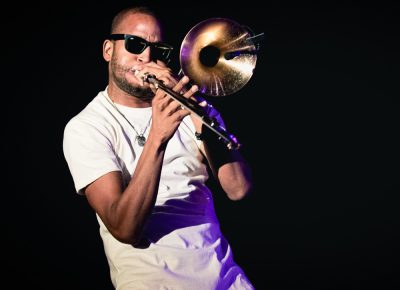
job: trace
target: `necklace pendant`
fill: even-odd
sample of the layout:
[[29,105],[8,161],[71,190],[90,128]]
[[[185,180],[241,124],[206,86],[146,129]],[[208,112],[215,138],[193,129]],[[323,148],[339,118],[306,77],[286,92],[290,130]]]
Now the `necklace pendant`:
[[136,138],[139,146],[143,147],[146,141],[146,138],[142,135],[138,135]]

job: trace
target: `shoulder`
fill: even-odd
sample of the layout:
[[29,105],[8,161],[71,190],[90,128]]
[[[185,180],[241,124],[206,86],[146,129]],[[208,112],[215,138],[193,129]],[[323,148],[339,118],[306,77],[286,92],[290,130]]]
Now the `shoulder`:
[[101,91],[86,107],[68,121],[64,129],[64,135],[68,135],[74,133],[81,132],[82,134],[86,134],[91,131],[101,132],[105,133],[111,129],[112,125],[113,117],[109,110],[109,109],[102,99]]

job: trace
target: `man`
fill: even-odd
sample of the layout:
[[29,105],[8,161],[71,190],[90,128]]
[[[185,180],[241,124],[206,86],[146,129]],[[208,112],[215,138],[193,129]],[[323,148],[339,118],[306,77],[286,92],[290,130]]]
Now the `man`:
[[[228,150],[203,129],[202,122],[163,91],[145,82],[147,73],[154,76],[176,92],[181,92],[187,98],[195,98],[196,86],[186,89],[189,79],[184,77],[177,81],[164,61],[170,50],[168,45],[161,42],[162,34],[160,23],[151,11],[143,7],[123,9],[113,20],[110,37],[103,43],[103,57],[108,62],[109,80],[107,88],[99,93],[79,114],[70,120],[65,128],[63,149],[77,192],[85,196],[96,213],[113,284],[118,289],[254,289],[242,270],[234,261],[230,247],[221,233],[215,212],[211,193],[205,184],[208,178],[207,164],[211,165],[222,188],[232,200],[242,199],[251,189],[250,170],[238,152]],[[209,114],[223,124],[220,115],[211,106]]]

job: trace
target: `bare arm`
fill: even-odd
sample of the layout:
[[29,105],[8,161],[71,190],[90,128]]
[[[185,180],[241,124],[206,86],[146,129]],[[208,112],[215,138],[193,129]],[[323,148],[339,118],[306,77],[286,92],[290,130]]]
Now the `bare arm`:
[[121,173],[117,172],[111,172],[99,178],[86,187],[85,193],[91,206],[100,217],[112,235],[121,242],[128,243],[135,245],[140,241],[140,236],[144,225],[154,206],[157,195],[165,149],[168,142],[176,130],[183,118],[190,113],[185,110],[180,110],[180,105],[167,96],[162,91],[157,91],[156,95],[153,100],[153,119],[148,138],[130,182],[125,189],[122,186],[122,180]]
[[240,200],[250,193],[252,186],[252,176],[251,169],[239,150],[228,150],[227,146],[220,140],[218,140],[218,136],[214,133],[200,121],[200,119],[195,116],[191,115],[195,128],[196,132],[201,133],[203,142],[202,145],[210,167],[215,179],[217,180],[227,195],[232,200]]
[[150,213],[155,203],[157,194],[162,162],[164,154],[163,146],[158,146],[149,137],[138,163],[134,174],[129,184],[125,190],[122,187],[122,177],[120,172],[111,172],[101,177],[92,183],[86,188],[85,193],[89,202],[92,207],[98,214],[112,235],[121,242],[134,244],[138,242],[140,238],[140,234],[147,217]]
[[220,184],[223,189],[231,200],[240,200],[250,193],[252,186],[252,178],[251,169],[239,150],[228,150],[227,146],[221,141],[217,139],[217,135],[213,133],[207,128],[202,128],[203,144],[209,164],[214,176]]

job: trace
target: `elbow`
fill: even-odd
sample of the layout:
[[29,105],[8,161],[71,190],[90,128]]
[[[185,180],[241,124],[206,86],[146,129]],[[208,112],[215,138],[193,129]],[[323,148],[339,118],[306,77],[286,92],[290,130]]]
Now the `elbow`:
[[220,184],[230,200],[235,201],[241,200],[250,194],[253,189],[253,181],[251,172],[250,168],[243,163],[238,162],[230,165],[225,166],[221,167],[218,173],[218,177]]
[[133,246],[135,246],[139,244],[141,239],[141,235],[136,232],[138,231],[128,231],[120,229],[115,229],[111,231],[110,232],[114,238],[120,242],[125,244],[129,244]]
[[105,218],[105,224],[110,234],[118,241],[125,244],[129,244],[135,246],[140,242],[142,234],[143,227],[143,223],[139,222],[127,222],[126,216],[117,218],[109,214],[108,218]]
[[132,244],[136,243],[136,240],[134,236],[130,235],[128,235],[124,233],[117,231],[110,231],[110,232],[115,239],[122,243],[128,244]]
[[234,190],[227,193],[229,199],[233,201],[238,201],[243,199],[247,196],[251,194],[252,190],[252,185],[251,183],[247,183],[244,185],[239,187]]

